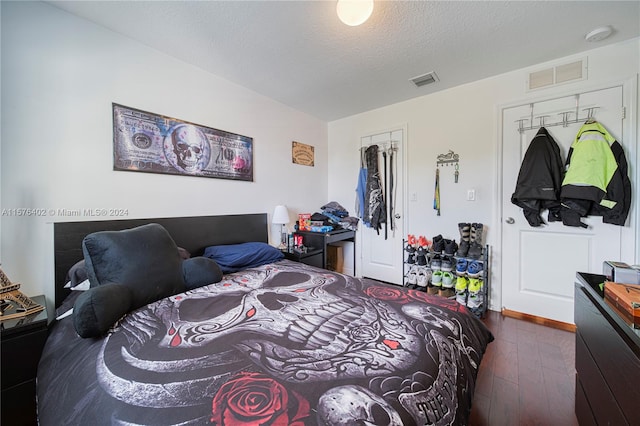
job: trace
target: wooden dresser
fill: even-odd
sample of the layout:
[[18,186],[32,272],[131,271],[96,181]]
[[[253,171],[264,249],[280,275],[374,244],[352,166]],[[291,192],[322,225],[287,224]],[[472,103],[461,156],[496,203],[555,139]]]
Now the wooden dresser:
[[575,357],[576,382],[575,412],[580,425],[638,425],[640,421],[640,329],[635,328],[614,311],[605,300],[600,285],[607,279],[604,275],[577,273],[575,287],[576,359]]

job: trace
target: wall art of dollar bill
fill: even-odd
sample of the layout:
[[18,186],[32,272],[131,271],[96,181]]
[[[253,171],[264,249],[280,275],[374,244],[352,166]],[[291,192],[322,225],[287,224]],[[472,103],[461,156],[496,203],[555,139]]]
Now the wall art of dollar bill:
[[248,181],[253,181],[253,138],[203,126],[176,119],[120,105],[113,103],[114,170],[122,170],[228,179]]

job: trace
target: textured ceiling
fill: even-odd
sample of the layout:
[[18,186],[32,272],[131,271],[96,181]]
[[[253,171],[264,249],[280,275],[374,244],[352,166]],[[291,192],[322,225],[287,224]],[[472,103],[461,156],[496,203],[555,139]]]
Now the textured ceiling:
[[[640,36],[640,1],[376,1],[372,17],[360,27],[349,27],[340,22],[335,13],[336,1],[47,1],[53,5],[89,20],[247,88],[326,121],[330,121],[480,79]],[[614,30],[613,35],[604,41],[589,43],[583,38],[592,29],[609,24]],[[441,81],[417,89],[408,79],[434,70]]]

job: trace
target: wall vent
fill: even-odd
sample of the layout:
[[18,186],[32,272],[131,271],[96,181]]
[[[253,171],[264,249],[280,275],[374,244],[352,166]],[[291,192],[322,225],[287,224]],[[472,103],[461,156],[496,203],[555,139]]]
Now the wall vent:
[[422,86],[437,82],[439,80],[437,76],[434,71],[427,73],[410,79],[410,81],[414,83],[417,87],[422,87]]
[[574,62],[563,64],[540,70],[535,71],[528,74],[527,83],[527,90],[530,91],[567,83],[585,80],[587,79],[587,59],[584,58]]

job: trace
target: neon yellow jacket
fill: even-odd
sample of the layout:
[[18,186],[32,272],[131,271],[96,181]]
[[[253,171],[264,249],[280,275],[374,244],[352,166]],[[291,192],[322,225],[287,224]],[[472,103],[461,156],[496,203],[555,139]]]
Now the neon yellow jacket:
[[627,163],[623,148],[601,123],[593,122],[584,124],[577,134],[568,154],[565,166],[565,174],[562,184],[560,196],[564,208],[583,216],[592,215],[603,216],[603,222],[624,226],[631,204],[631,186],[627,171]]

